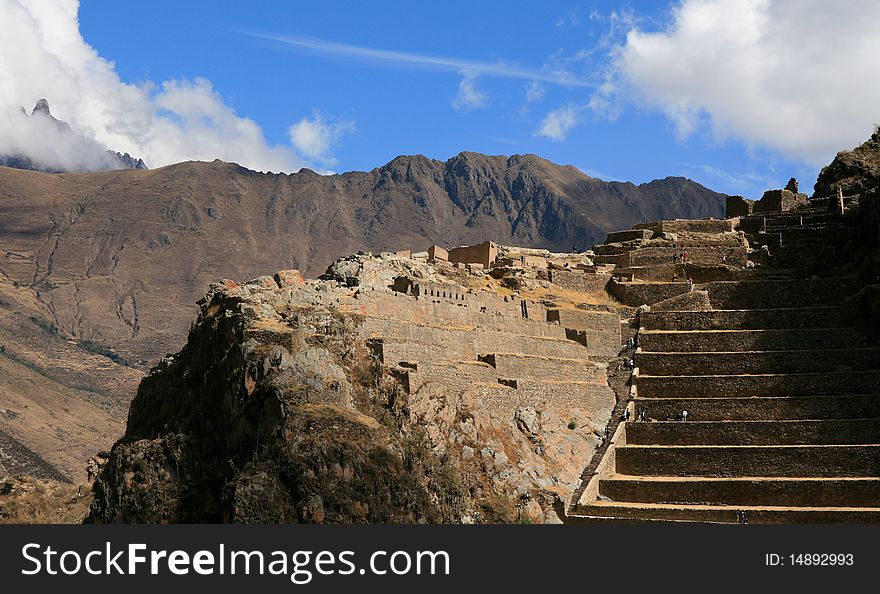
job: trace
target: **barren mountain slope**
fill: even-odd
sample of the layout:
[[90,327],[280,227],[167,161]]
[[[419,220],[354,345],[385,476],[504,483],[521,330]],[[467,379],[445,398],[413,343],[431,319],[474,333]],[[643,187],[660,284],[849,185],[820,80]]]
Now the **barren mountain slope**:
[[607,231],[658,218],[721,216],[722,196],[684,178],[667,178],[639,186],[590,178],[571,166],[561,167],[534,156],[494,157],[465,152],[443,163],[420,156],[400,157],[374,171],[322,176],[307,170],[291,175],[257,173],[232,164],[188,162],[150,171],[126,170],[87,174],[45,174],[0,168],[0,276],[33,288],[49,320],[63,336],[88,339],[116,351],[122,358],[141,365],[154,364],[162,354],[179,349],[195,312],[194,303],[211,281],[219,277],[250,278],[266,270],[297,267],[309,275],[321,272],[337,255],[361,250],[422,249],[431,243],[455,245],[486,240],[567,250],[574,244],[585,247],[603,238]]
[[60,336],[56,328],[42,317],[42,307],[30,287],[17,286],[0,277],[0,476],[8,473],[60,480],[82,481],[85,477],[85,464],[89,457],[106,448],[123,430],[128,401],[143,375],[140,370],[122,364],[99,346],[86,341],[69,340]]

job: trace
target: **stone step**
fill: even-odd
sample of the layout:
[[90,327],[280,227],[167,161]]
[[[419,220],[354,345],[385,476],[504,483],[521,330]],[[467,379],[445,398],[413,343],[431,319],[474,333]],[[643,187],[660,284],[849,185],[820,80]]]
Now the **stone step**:
[[663,376],[639,375],[637,382],[639,396],[646,398],[723,398],[757,396],[771,397],[776,396],[792,396],[841,395],[863,393],[880,393],[880,371],[872,370],[840,373],[807,373],[785,374]]
[[709,283],[704,286],[709,294],[709,299],[714,309],[753,309],[809,307],[836,305],[859,290],[860,286],[855,277],[840,277],[836,278],[739,281],[722,281]]
[[791,308],[749,309],[698,311],[662,311],[640,312],[640,325],[643,330],[728,330],[732,329],[745,330],[776,329],[808,329],[844,326],[850,325],[838,306],[828,306],[801,308]]
[[583,523],[624,523],[644,521],[657,522],[663,521],[738,524],[737,510],[745,511],[750,524],[876,523],[880,521],[880,507],[809,507],[693,505],[638,503],[606,501],[600,500],[587,505],[578,505],[569,513],[573,521]]
[[753,476],[776,477],[873,477],[880,476],[880,445],[775,445],[771,446],[661,445],[634,445],[626,444],[615,447],[615,471],[620,474],[650,476],[717,476],[738,477]]
[[626,422],[626,444],[639,445],[818,445],[841,444],[869,444],[880,443],[880,418],[808,420],[707,421],[694,419],[688,410],[688,421]]
[[624,475],[616,475],[599,481],[599,495],[620,502],[674,504],[694,504],[750,506],[819,507],[876,507],[880,502],[880,477],[863,478],[838,477],[828,478],[749,477],[731,478],[687,477],[640,477]]
[[636,412],[645,410],[647,418],[660,420],[675,419],[682,410],[688,410],[688,419],[709,421],[732,420],[840,419],[861,418],[868,418],[880,416],[880,395],[865,395],[818,396],[812,397],[752,397],[730,398],[635,398],[634,403]]
[[716,352],[801,350],[812,347],[828,350],[863,348],[875,343],[862,329],[842,327],[833,328],[813,328],[754,330],[697,330],[689,331],[641,330],[638,336],[638,344],[644,352]]
[[808,350],[768,351],[714,352],[639,352],[634,361],[642,374],[658,376],[669,375],[687,376],[692,375],[757,374],[786,374],[860,371],[880,368],[880,350],[873,348],[856,349]]

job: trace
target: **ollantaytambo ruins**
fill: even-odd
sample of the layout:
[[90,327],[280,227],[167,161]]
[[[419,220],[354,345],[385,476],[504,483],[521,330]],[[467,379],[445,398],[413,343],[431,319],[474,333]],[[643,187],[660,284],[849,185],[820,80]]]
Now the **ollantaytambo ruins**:
[[[804,591],[850,586],[840,575],[852,566],[868,575],[880,559],[869,530],[880,523],[880,76],[880,0],[789,2],[781,0],[558,0],[554,2],[284,2],[115,2],[0,0],[0,586],[11,592],[72,589],[175,592],[211,575],[269,594],[257,580],[288,587],[335,575],[370,591],[431,593],[427,565],[446,593],[490,580],[495,589],[527,592],[587,586],[587,571],[636,590],[660,576],[696,588],[719,581],[763,592],[807,566],[837,566]],[[91,589],[82,580],[114,576]]]
[[[726,211],[648,220],[599,235],[559,205],[569,173],[536,158],[464,155],[449,163],[403,158],[383,169],[343,181],[435,209],[437,224],[455,238],[472,237],[482,241],[421,240],[407,229],[381,237],[386,249],[338,255],[325,271],[314,274],[308,252],[294,254],[301,269],[279,269],[300,240],[313,253],[352,241],[353,232],[387,220],[343,227],[344,217],[326,219],[324,235],[282,237],[295,188],[276,191],[281,180],[215,163],[62,177],[3,168],[2,273],[0,280],[0,362],[5,380],[0,390],[0,517],[9,521],[114,523],[283,522],[336,523],[873,523],[880,515],[880,132],[862,145],[839,155],[821,171],[811,196],[799,191],[796,179],[756,200],[702,193],[708,207]],[[245,270],[222,222],[244,223],[247,191],[254,183],[275,185],[262,230],[245,229],[263,276],[213,279],[184,327],[169,324],[205,267]],[[135,231],[95,230],[108,184],[150,195],[157,184],[176,184],[172,199],[155,200],[156,220]],[[521,223],[553,239],[518,234],[507,214],[527,189],[546,187],[548,174],[563,180],[542,195],[556,227],[547,230],[519,209]],[[450,201],[467,202],[473,194],[496,211],[477,225],[450,223],[426,180],[443,178]],[[144,253],[175,249],[182,263],[200,263],[184,275],[163,277],[143,263]],[[53,203],[49,227],[32,216],[41,199]],[[300,172],[295,182],[320,191],[318,175]],[[181,349],[165,354],[176,336],[186,339]],[[118,218],[137,210],[117,202]]]

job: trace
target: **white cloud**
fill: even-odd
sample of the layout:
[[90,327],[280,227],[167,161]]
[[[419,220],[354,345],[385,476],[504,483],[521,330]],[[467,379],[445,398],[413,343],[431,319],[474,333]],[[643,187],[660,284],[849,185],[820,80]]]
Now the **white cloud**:
[[200,78],[133,85],[121,81],[112,63],[102,58],[81,36],[77,17],[79,5],[76,0],[0,0],[0,113],[0,152],[18,151],[36,159],[49,157],[68,161],[81,159],[74,149],[58,142],[53,155],[48,150],[55,142],[52,137],[37,139],[15,122],[21,119],[18,106],[30,109],[39,98],[47,97],[54,115],[68,122],[75,131],[107,147],[143,158],[151,168],[185,160],[212,160],[216,158],[236,162],[253,169],[293,172],[308,164],[290,145],[269,143],[254,120],[239,116],[223,99],[209,81]]
[[545,94],[545,90],[543,85],[536,81],[532,81],[526,88],[526,101],[529,103],[539,102],[543,99]]
[[459,84],[458,93],[452,102],[452,106],[456,109],[466,111],[487,106],[487,95],[476,87],[477,74],[473,72],[467,71],[462,73],[463,77]]
[[570,130],[578,123],[579,113],[582,108],[573,104],[566,104],[559,108],[548,113],[542,121],[536,133],[537,135],[557,141],[565,140]]
[[326,122],[322,115],[316,112],[312,118],[304,118],[290,127],[289,133],[293,146],[302,154],[327,166],[334,166],[338,162],[329,154],[332,148],[344,134],[355,132],[355,123],[347,121]]
[[852,0],[844,3],[824,0],[684,0],[673,8],[668,29],[657,33],[630,29],[623,44],[613,52],[616,76],[613,87],[598,92],[599,99],[632,93],[645,103],[660,108],[674,123],[680,136],[688,136],[707,124],[717,139],[736,137],[753,146],[768,147],[794,159],[816,164],[825,162],[839,150],[859,144],[871,131],[871,125],[880,118],[880,77],[875,75],[880,48],[880,4],[875,0]]

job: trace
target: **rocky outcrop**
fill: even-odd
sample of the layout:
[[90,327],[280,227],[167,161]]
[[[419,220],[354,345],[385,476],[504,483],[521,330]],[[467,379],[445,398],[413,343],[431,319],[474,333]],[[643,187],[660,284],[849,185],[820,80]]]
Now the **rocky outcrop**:
[[[90,522],[375,522],[558,522],[552,502],[572,495],[584,463],[600,442],[615,399],[605,380],[604,353],[588,347],[600,333],[613,334],[612,353],[620,348],[619,320],[614,312],[566,310],[565,320],[548,323],[541,306],[481,289],[496,282],[481,271],[468,272],[447,263],[430,264],[413,259],[363,254],[338,260],[318,281],[306,281],[295,271],[284,271],[240,285],[229,280],[211,285],[182,352],[165,358],[143,381],[131,407],[125,436],[114,446],[95,483]],[[550,285],[533,277],[522,286]]]
[[828,197],[835,196],[839,187],[845,195],[859,194],[873,187],[880,186],[880,128],[873,133],[869,140],[852,150],[839,152],[832,162],[821,170],[814,188],[814,197]]

